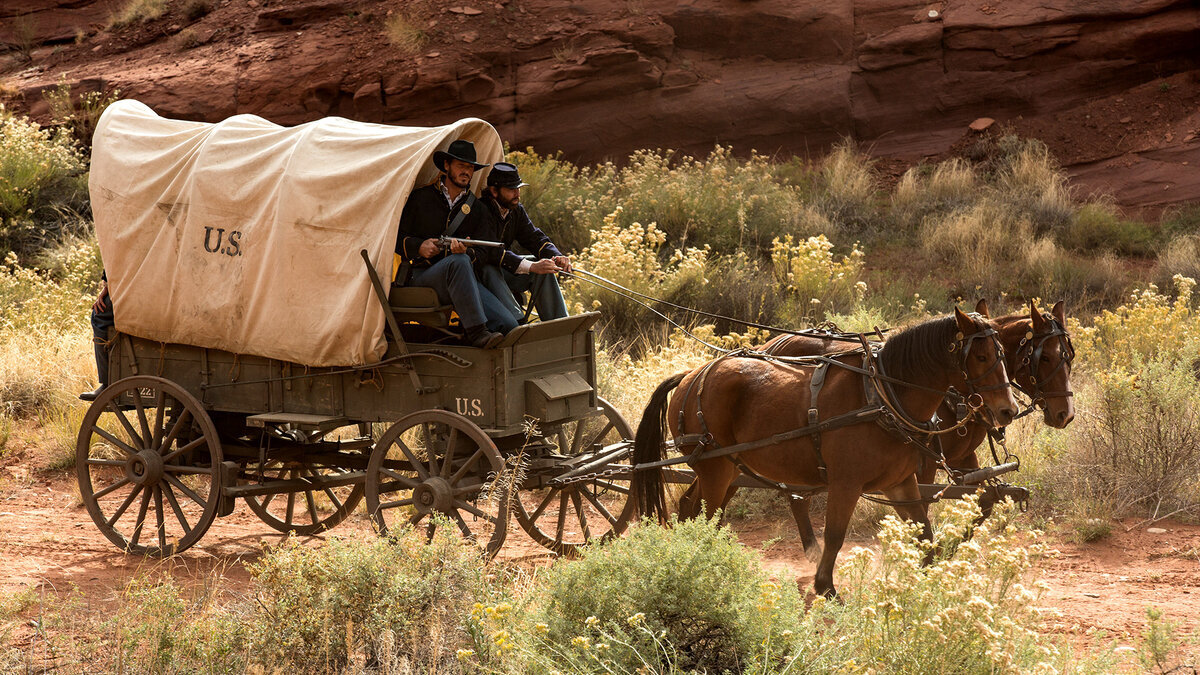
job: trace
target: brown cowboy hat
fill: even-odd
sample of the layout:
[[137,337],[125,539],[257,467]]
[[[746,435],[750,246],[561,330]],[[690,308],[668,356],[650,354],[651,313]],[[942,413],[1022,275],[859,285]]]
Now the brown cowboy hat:
[[491,165],[484,163],[476,162],[477,156],[475,148],[472,142],[460,139],[453,141],[445,151],[437,150],[433,155],[433,162],[439,171],[445,172],[445,161],[448,159],[453,159],[465,162],[471,164],[477,169],[483,168]]

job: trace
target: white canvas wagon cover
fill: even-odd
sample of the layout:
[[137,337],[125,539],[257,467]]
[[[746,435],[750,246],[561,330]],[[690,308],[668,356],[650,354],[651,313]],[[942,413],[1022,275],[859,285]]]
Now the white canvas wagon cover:
[[[357,122],[335,117],[286,128],[252,115],[239,115],[214,124],[165,119],[140,102],[122,99],[103,113],[95,132],[89,186],[96,231],[114,302],[116,329],[135,336],[321,366],[361,365],[379,360],[385,351],[383,310],[374,295],[359,250],[366,249],[381,279],[390,280],[399,217],[409,192],[438,176],[430,156],[459,137],[474,142],[481,162],[501,161],[504,149],[496,130],[480,119],[467,119],[442,127],[401,127]],[[476,173],[474,189],[487,171]]]

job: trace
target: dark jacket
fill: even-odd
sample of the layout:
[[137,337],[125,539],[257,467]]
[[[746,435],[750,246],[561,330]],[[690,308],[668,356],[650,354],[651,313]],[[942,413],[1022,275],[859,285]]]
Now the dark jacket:
[[[490,217],[486,214],[487,210],[479,200],[460,199],[452,212],[436,181],[412,191],[405,205],[400,219],[396,250],[405,260],[413,261],[413,266],[419,268],[429,267],[446,256],[445,250],[429,260],[420,256],[419,247],[424,240],[439,237],[446,233],[449,224],[466,203],[472,200],[474,205],[454,234],[454,238],[469,238],[486,239],[479,233],[490,227]],[[466,254],[476,262],[478,253],[475,247],[468,247]]]
[[485,264],[499,265],[512,272],[516,272],[522,258],[511,250],[515,242],[538,259],[545,259],[563,255],[546,234],[533,224],[522,204],[509,211],[506,217],[501,218],[499,205],[486,190],[480,201],[486,208],[488,216],[487,230],[479,234],[478,239],[498,241],[505,245],[505,249],[487,249],[481,252],[480,261]]

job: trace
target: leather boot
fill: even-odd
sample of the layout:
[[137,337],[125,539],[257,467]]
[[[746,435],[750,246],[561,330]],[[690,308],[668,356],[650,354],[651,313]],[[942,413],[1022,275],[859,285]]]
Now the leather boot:
[[503,334],[489,331],[483,324],[479,326],[469,327],[465,328],[465,341],[469,346],[486,349],[495,347],[504,338]]

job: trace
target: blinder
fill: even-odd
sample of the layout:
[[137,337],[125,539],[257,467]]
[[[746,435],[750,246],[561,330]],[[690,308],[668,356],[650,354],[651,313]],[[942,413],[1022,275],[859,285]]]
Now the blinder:
[[[1032,400],[1034,404],[1045,404],[1045,399],[1050,398],[1073,397],[1073,391],[1044,391],[1043,389],[1057,374],[1061,370],[1070,366],[1074,360],[1075,352],[1069,333],[1052,315],[1043,314],[1043,318],[1050,326],[1050,330],[1044,333],[1035,335],[1030,333],[1022,341],[1018,351],[1019,363],[1027,372],[1027,384],[1023,384],[1021,376],[1013,375],[1013,385]],[[1060,347],[1060,359],[1054,369],[1044,378],[1039,377],[1038,367],[1043,357],[1043,353],[1047,343],[1050,339],[1058,339]]]

